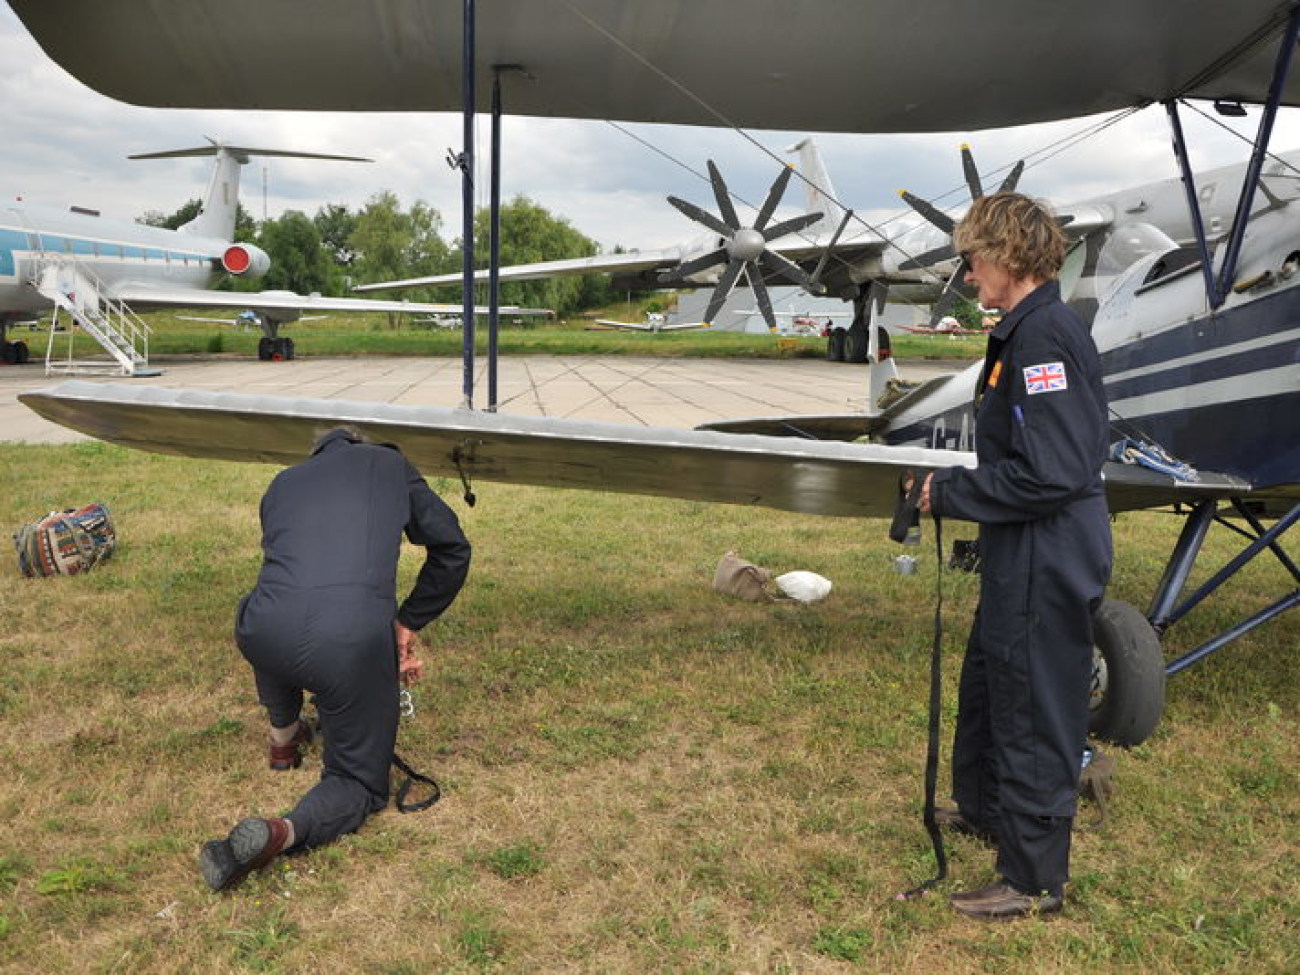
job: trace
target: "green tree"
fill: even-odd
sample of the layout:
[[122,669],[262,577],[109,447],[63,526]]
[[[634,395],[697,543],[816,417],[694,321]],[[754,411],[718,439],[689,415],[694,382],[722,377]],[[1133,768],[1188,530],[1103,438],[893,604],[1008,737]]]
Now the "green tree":
[[322,242],[336,265],[350,272],[358,256],[351,239],[357,225],[357,215],[351,212],[344,204],[327,204],[317,210],[313,220]]
[[[566,218],[554,216],[542,206],[521,195],[502,205],[500,215],[501,236],[500,257],[502,266],[531,263],[594,255],[598,249],[596,243],[574,228]],[[500,291],[501,303],[506,304],[549,308],[562,316],[582,308],[602,303],[599,298],[608,291],[608,281],[598,276],[591,282],[587,277],[560,277],[547,280],[502,283]],[[488,262],[489,211],[480,209],[475,216],[475,262],[478,267],[486,267]],[[461,259],[459,240],[451,256],[454,267],[459,267]]]
[[[389,191],[380,191],[371,198],[358,216],[349,243],[356,255],[353,267],[358,282],[373,282],[394,280],[437,273],[448,269],[449,249],[439,232],[442,224],[440,213],[422,202],[417,202],[409,212],[404,212],[396,195]],[[424,300],[426,289],[406,292],[404,296],[414,300]],[[397,315],[390,315],[390,324],[396,325]]]
[[[195,218],[202,207],[202,201],[197,198],[190,200],[169,216],[161,211],[148,211],[137,219],[137,223],[174,230]],[[242,203],[237,205],[234,239],[238,241],[254,241],[257,234],[257,223],[244,207]]]
[[271,258],[271,266],[267,276],[254,283],[258,289],[290,290],[302,294],[317,292],[324,294],[336,294],[339,290],[339,276],[314,222],[300,211],[288,210],[278,218],[266,221],[262,226],[257,243]]

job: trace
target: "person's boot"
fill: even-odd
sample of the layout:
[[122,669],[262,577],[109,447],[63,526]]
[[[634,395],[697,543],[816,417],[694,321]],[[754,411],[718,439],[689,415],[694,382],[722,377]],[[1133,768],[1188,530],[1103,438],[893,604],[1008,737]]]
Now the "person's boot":
[[315,736],[312,726],[300,717],[294,737],[285,745],[277,745],[272,741],[269,746],[268,761],[271,770],[284,771],[297,768],[301,765],[303,758],[303,751],[313,743]]
[[266,866],[289,845],[292,829],[290,822],[282,818],[245,818],[236,824],[225,839],[208,841],[200,852],[199,867],[204,879],[213,891],[228,890],[238,885],[252,872]]
[[1063,898],[1060,894],[1029,895],[1021,892],[1005,881],[999,882],[977,890],[955,893],[950,898],[950,903],[957,912],[969,917],[986,920],[1009,920],[1028,916],[1052,914],[1062,910]]

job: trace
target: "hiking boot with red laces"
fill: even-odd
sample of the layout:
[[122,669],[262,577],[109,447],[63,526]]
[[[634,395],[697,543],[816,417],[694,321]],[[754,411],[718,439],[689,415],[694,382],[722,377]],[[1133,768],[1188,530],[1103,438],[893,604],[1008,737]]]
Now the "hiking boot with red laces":
[[282,771],[298,768],[302,763],[303,751],[313,743],[315,735],[312,726],[306,721],[299,719],[297,729],[292,739],[284,745],[278,745],[273,742],[269,745],[269,766],[271,770]]
[[226,839],[209,841],[203,846],[199,858],[199,867],[204,879],[213,891],[228,890],[238,885],[251,873],[267,865],[288,846],[292,827],[286,818],[247,818],[240,821],[230,832]]

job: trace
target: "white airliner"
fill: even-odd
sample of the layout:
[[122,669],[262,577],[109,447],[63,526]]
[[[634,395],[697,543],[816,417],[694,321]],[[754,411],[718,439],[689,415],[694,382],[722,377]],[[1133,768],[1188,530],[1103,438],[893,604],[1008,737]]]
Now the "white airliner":
[[[101,217],[97,211],[80,207],[64,210],[13,202],[0,207],[0,355],[6,363],[26,363],[30,353],[24,342],[7,340],[7,326],[48,311],[64,313],[99,342],[111,358],[102,363],[47,363],[47,371],[75,371],[102,364],[125,375],[138,375],[147,364],[147,326],[133,311],[166,307],[219,308],[254,312],[264,335],[259,348],[260,359],[293,359],[293,340],[279,336],[280,325],[298,320],[305,312],[342,311],[405,312],[424,314],[461,313],[461,305],[300,295],[288,291],[226,292],[210,290],[226,275],[255,281],[270,269],[270,257],[256,245],[234,241],[240,169],[253,155],[367,161],[358,157],[314,154],[233,146],[210,140],[209,146],[133,156],[134,160],[208,155],[216,157],[211,179],[198,216],[177,231]],[[506,307],[503,312],[527,315],[528,310]]]

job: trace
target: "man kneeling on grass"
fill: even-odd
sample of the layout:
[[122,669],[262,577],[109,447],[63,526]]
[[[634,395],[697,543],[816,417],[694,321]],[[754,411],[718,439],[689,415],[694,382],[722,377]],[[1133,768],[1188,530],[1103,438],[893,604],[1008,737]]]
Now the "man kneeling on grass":
[[[370,814],[386,807],[399,712],[399,680],[408,684],[422,676],[422,663],[416,655],[416,633],[446,610],[461,589],[468,572],[471,550],[455,515],[397,449],[368,442],[354,429],[339,427],[320,436],[308,459],[277,474],[263,498],[260,509],[264,558],[255,589],[240,601],[235,626],[236,643],[253,670],[260,702],[266,707],[270,724],[269,766],[275,771],[296,768],[315,734],[300,715],[305,690],[314,693],[324,741],[322,778],[284,818],[244,818],[224,838],[205,843],[199,857],[200,872],[212,890],[228,890],[290,848],[315,848],[358,828]],[[428,552],[409,597],[397,607],[396,576],[403,534]]]

